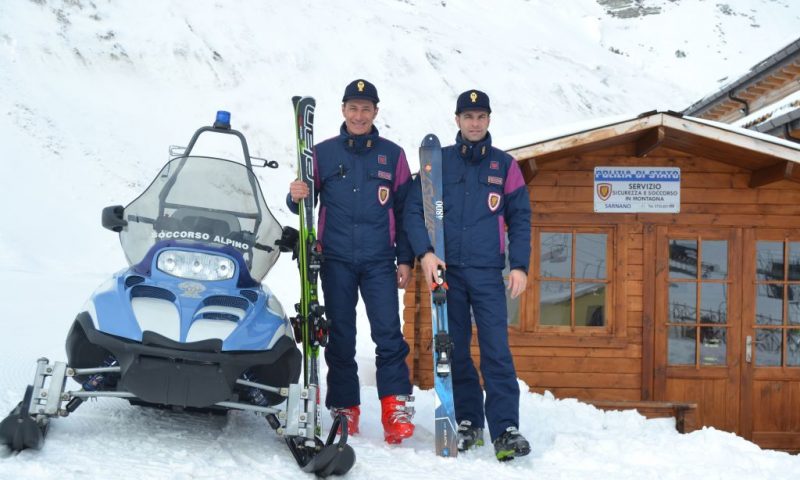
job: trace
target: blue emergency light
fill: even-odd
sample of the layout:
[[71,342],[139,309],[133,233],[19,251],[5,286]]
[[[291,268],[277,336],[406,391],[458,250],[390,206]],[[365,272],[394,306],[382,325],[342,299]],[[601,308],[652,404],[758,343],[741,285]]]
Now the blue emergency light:
[[216,119],[214,123],[214,127],[217,128],[230,129],[230,120],[231,114],[227,111],[219,110],[216,114]]

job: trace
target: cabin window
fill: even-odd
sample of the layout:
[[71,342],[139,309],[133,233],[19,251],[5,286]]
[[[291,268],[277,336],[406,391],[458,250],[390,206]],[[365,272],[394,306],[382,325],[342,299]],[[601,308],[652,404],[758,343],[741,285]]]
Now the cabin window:
[[697,366],[726,364],[728,332],[728,294],[730,280],[728,274],[728,244],[727,240],[707,239],[698,236],[693,238],[673,238],[669,240],[668,303],[668,361],[670,365],[684,365]]
[[756,297],[755,362],[756,366],[796,367],[800,366],[800,242],[784,241],[758,241],[756,247]]
[[537,269],[535,286],[538,308],[534,317],[539,330],[548,329],[577,332],[609,330],[611,299],[611,248],[610,241],[612,230],[599,228],[576,228],[560,230],[540,228],[535,230],[535,265]]

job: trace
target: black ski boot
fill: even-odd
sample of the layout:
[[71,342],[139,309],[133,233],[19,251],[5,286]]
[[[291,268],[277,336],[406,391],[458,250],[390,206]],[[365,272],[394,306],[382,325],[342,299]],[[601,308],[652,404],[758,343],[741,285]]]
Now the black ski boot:
[[459,423],[457,434],[457,447],[459,451],[463,452],[476,447],[482,446],[484,445],[483,434],[483,428],[472,426],[472,422],[468,420],[464,420]]
[[493,441],[496,457],[500,461],[508,461],[518,457],[526,455],[530,453],[531,449],[529,442],[520,434],[516,427],[510,426],[498,437]]

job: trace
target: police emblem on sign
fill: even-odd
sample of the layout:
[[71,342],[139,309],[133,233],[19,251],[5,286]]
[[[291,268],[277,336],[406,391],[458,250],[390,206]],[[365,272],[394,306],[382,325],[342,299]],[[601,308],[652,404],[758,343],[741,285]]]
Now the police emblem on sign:
[[390,195],[390,192],[389,187],[385,186],[378,186],[378,192],[377,190],[379,203],[383,206],[387,203]]
[[604,201],[611,197],[612,189],[612,185],[609,183],[598,183],[596,189],[597,187],[597,193],[599,198]]
[[489,208],[491,212],[495,212],[499,208],[501,201],[501,195],[494,192],[490,192],[487,198],[487,203]]

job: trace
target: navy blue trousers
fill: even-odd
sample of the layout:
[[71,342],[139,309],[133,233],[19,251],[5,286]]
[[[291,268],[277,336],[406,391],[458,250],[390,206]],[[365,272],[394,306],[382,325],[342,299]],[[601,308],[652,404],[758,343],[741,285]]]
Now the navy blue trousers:
[[325,351],[325,359],[328,367],[326,407],[348,407],[360,404],[360,389],[356,359],[356,307],[359,289],[364,300],[370,327],[371,337],[376,346],[376,377],[379,398],[389,395],[407,395],[412,392],[408,368],[405,361],[410,350],[402,335],[398,310],[398,295],[395,263],[391,261],[355,264],[326,259],[322,265],[321,276],[326,314],[329,324],[329,341]]
[[[448,286],[447,299],[449,330],[454,345],[452,356],[452,373],[456,416],[458,421],[470,420],[474,426],[483,426],[486,417],[492,441],[510,426],[519,427],[519,389],[514,366],[508,343],[506,296],[501,269],[448,267],[446,273]],[[474,314],[480,351],[480,367],[486,392],[485,402],[478,375],[470,354],[470,345],[472,334],[470,306]]]

